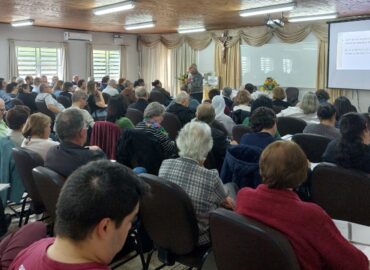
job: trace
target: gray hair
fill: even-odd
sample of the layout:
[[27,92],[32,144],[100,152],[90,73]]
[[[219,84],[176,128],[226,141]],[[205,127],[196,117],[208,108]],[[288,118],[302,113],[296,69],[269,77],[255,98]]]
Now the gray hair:
[[319,102],[315,93],[311,92],[306,92],[308,93],[305,93],[299,106],[303,111],[305,115],[306,114],[316,113],[319,105]]
[[109,79],[108,85],[112,87],[115,87],[117,84],[116,80],[112,79],[110,81]]
[[69,141],[75,138],[76,136],[84,126],[84,120],[83,115],[80,109],[74,108],[69,108],[58,114],[56,120],[56,132],[61,141]]
[[209,153],[213,146],[213,140],[211,134],[211,129],[207,124],[202,122],[192,121],[185,125],[180,131],[178,136],[176,140],[176,144],[179,150],[179,156],[193,159],[197,161],[204,161]]
[[144,118],[150,119],[151,118],[157,116],[161,116],[165,111],[165,107],[161,104],[157,102],[152,102],[151,104],[150,102],[144,111]]
[[87,100],[88,96],[85,92],[81,90],[78,90],[74,92],[72,96],[72,102],[77,102],[81,100],[82,99]]
[[177,94],[174,101],[177,103],[181,104],[185,99],[189,99],[189,94],[184,91],[179,91],[181,92]]
[[232,88],[230,87],[224,87],[222,93],[225,97],[230,97],[232,93]]
[[147,93],[148,95],[146,88],[143,86],[139,86],[135,88],[135,96],[138,98],[143,98],[147,97]]

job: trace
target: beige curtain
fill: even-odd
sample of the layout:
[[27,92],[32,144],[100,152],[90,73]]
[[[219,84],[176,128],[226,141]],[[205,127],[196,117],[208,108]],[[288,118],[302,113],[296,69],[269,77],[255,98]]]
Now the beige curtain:
[[120,78],[127,78],[127,53],[126,46],[121,46],[120,51]]
[[69,51],[68,43],[63,43],[62,46],[62,62],[63,76],[63,80],[66,81],[70,78],[71,78],[71,75],[69,69],[68,57]]
[[8,75],[10,80],[13,77],[19,77],[18,66],[16,51],[16,47],[15,42],[14,40],[9,40],[9,57],[8,62],[9,60],[8,69]]
[[94,75],[93,70],[93,47],[91,43],[87,43],[86,46],[87,46],[86,69],[86,77],[88,78],[90,77],[91,79]]
[[215,46],[215,70],[217,75],[220,76],[220,88],[227,86],[234,88],[238,88],[240,85],[241,74],[240,73],[240,41],[238,40],[231,46],[226,48],[226,63],[223,62],[224,50],[223,44],[219,42],[216,42]]

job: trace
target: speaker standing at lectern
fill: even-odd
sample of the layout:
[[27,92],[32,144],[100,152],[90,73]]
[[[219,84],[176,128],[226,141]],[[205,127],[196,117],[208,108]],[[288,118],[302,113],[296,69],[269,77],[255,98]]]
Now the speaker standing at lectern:
[[198,72],[196,64],[192,64],[189,68],[188,81],[188,89],[192,90],[191,91],[191,93],[202,93],[203,91],[203,76]]

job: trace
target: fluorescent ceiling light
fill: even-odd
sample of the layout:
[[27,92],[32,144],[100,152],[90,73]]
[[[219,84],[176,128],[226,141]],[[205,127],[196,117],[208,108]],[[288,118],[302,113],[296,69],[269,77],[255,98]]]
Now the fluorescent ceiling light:
[[240,16],[245,17],[259,15],[273,13],[287,11],[293,10],[295,8],[296,4],[295,2],[292,2],[288,3],[282,4],[267,6],[249,9],[244,10],[240,11]]
[[288,21],[293,23],[294,22],[311,21],[316,20],[333,19],[337,18],[337,13],[333,13],[329,14],[325,14],[315,15],[308,16],[290,17],[289,16]]
[[135,6],[133,1],[124,1],[126,2],[121,2],[114,4],[104,6],[93,9],[93,13],[96,15],[102,15],[116,12],[124,10],[128,10],[134,8]]
[[23,20],[11,22],[11,24],[13,27],[17,27],[26,26],[32,25],[34,24],[34,20],[32,19],[26,19],[28,20]]
[[155,22],[153,21],[148,21],[150,22],[146,22],[133,24],[126,25],[124,26],[126,30],[132,30],[137,29],[150,28],[155,26]]
[[205,27],[198,27],[196,28],[180,28],[178,29],[178,33],[182,34],[187,33],[202,32],[206,31]]

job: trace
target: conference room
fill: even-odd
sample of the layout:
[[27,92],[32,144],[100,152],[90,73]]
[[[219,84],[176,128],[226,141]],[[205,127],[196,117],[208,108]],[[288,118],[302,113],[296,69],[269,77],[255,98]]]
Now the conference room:
[[[0,0],[0,99],[0,264],[6,269],[68,269],[67,263],[90,269],[325,269],[369,269],[370,247],[370,176],[370,1],[262,0],[187,0],[112,0],[78,1]],[[67,193],[84,181],[93,183],[95,179],[112,179],[104,184],[113,183],[119,174],[128,186],[100,189],[113,191],[106,199],[92,186],[84,191],[98,194],[95,202],[78,193]],[[118,198],[113,194],[126,191],[122,206],[111,207]],[[16,239],[23,239],[15,254],[11,252]],[[49,263],[36,266],[38,256]],[[119,217],[107,212],[115,210],[125,214]],[[90,220],[95,220],[85,232],[81,230]],[[298,165],[303,156],[306,163]]]

